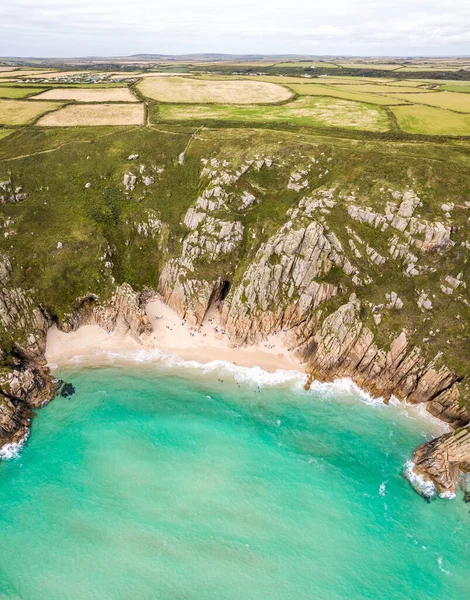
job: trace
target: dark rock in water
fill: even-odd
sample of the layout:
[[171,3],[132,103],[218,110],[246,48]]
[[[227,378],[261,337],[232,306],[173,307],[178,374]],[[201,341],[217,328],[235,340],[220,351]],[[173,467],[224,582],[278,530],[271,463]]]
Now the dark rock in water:
[[469,503],[470,503],[470,491],[466,492],[465,491],[464,498],[464,502]]
[[72,396],[75,392],[75,387],[70,383],[65,382],[61,382],[60,389],[59,387],[58,394],[62,397],[68,397]]

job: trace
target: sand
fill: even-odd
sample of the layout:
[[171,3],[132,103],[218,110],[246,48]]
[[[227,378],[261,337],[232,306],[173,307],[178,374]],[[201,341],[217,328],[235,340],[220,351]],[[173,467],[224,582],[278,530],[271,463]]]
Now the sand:
[[257,366],[268,372],[274,372],[278,369],[304,371],[304,367],[287,349],[285,343],[285,333],[271,334],[261,344],[245,347],[234,347],[220,325],[217,309],[210,309],[201,327],[196,327],[184,322],[178,315],[157,297],[148,303],[146,310],[154,329],[152,334],[142,336],[138,341],[122,328],[109,333],[97,325],[86,325],[71,333],[63,333],[54,326],[50,328],[47,338],[46,358],[51,368],[60,368],[75,362],[78,356],[84,361],[94,365],[107,363],[111,360],[132,358],[133,354],[142,350],[159,350],[168,355],[175,355],[187,361],[193,360],[203,365],[220,359],[244,367]]

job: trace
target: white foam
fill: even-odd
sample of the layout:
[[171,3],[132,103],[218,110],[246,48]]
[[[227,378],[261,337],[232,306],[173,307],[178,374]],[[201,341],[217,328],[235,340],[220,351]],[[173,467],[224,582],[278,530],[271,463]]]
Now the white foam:
[[386,492],[386,483],[388,482],[382,482],[379,488],[379,495],[381,496],[385,496]]
[[404,473],[407,478],[415,491],[426,498],[430,499],[436,496],[437,492],[436,488],[433,482],[425,479],[419,474],[415,470],[415,463],[410,460],[405,463],[405,469]]
[[451,575],[450,571],[447,570],[443,568],[443,561],[442,557],[438,557],[437,559],[438,565],[440,570],[447,575]]
[[453,499],[457,496],[456,495],[454,492],[446,491],[439,494],[439,497],[445,499]]
[[18,458],[19,455],[27,440],[29,436],[29,429],[26,434],[19,442],[6,444],[0,448],[0,460],[8,460]]
[[288,386],[295,392],[313,394],[326,401],[341,398],[358,400],[370,406],[385,409],[389,406],[393,406],[400,414],[410,419],[425,422],[432,427],[432,434],[427,426],[423,432],[423,438],[436,437],[449,430],[449,426],[430,414],[423,405],[413,405],[392,396],[387,405],[382,397],[374,398],[348,378],[337,379],[331,382],[312,381],[308,393],[304,389],[307,375],[298,371],[278,369],[274,372],[268,372],[257,366],[253,367],[245,367],[222,360],[217,360],[207,363],[200,363],[196,360],[186,360],[173,353],[166,353],[159,349],[142,348],[137,350],[125,350],[118,352],[99,350],[91,355],[77,355],[69,362],[73,364],[102,364],[106,362],[113,364],[120,362],[155,363],[165,367],[182,369],[207,376],[228,377],[238,384],[246,384],[260,388]]

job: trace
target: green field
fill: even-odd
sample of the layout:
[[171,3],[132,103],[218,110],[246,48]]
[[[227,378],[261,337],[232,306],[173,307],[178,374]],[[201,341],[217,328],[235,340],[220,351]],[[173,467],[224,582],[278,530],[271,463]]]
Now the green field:
[[366,63],[368,62],[360,63],[348,63],[340,62],[337,64],[344,68],[364,69],[365,70],[371,69],[380,70],[388,70],[392,71],[400,68],[400,64],[376,63]]
[[[304,84],[302,85],[291,85],[289,86],[298,94],[302,96],[328,96],[372,104],[383,105],[393,105],[400,104],[404,101],[395,98],[377,94],[370,94],[353,91],[349,91],[346,87],[332,86],[325,86]],[[359,90],[360,88],[366,86],[354,86],[355,89]]]
[[470,94],[450,92],[443,91],[445,92],[434,92],[422,94],[413,94],[415,93],[401,94],[393,93],[393,96],[409,102],[414,102],[445,109],[461,112],[470,113]]
[[335,127],[371,131],[386,131],[389,126],[386,114],[378,107],[374,107],[362,103],[322,97],[302,97],[285,105],[263,106],[194,105],[190,106],[182,104],[166,104],[152,107],[151,117],[153,122],[161,120],[166,121],[198,121],[202,122],[212,120],[221,121],[275,123],[288,123],[312,127]]
[[0,129],[0,139],[4,138],[11,134],[15,130],[4,129]]
[[406,132],[419,134],[440,135],[470,135],[470,115],[460,114],[446,110],[420,105],[411,105],[409,106],[403,106],[391,107],[394,113],[401,129]]
[[265,75],[257,76],[256,80],[282,84],[299,83],[317,84],[321,85],[358,83],[362,84],[379,82],[378,83],[394,82],[394,79],[386,79],[366,77],[340,76],[316,76],[312,72],[312,77],[308,78],[300,76]]
[[348,83],[342,85],[341,89],[349,91],[353,91],[365,93],[367,92],[379,94],[405,93],[425,93],[430,90],[424,89],[414,89],[410,90],[405,87],[400,85],[386,84],[367,84],[369,83],[361,84]]
[[41,88],[21,87],[6,87],[0,86],[0,98],[19,99],[41,92],[42,90]]

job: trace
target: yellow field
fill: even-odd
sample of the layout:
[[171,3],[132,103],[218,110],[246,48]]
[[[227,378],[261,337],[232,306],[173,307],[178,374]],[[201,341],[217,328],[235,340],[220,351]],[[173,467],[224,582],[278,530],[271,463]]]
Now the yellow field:
[[[338,98],[380,105],[393,105],[400,104],[404,101],[384,95],[360,93],[355,91],[348,91],[346,85],[344,88],[337,86],[325,86],[305,84],[301,85],[294,85],[289,86],[298,94],[302,96],[330,96]],[[360,88],[366,86],[352,86],[350,87]]]
[[63,104],[59,102],[50,102],[34,103],[29,101],[15,100],[0,100],[0,125],[22,125],[30,123],[36,119],[39,116],[49,111],[59,108]]
[[436,107],[462,112],[466,112],[470,113],[470,95],[465,93],[451,92],[444,91],[442,92],[435,92],[423,94],[399,94],[393,93],[393,96],[410,102],[414,102]]
[[90,89],[86,88],[82,89],[78,88],[59,88],[45,91],[31,99],[38,100],[74,100],[80,102],[138,102],[137,98],[132,93],[129,89],[124,87],[124,88]]
[[[46,115],[36,123],[39,126],[89,126],[112,125],[139,125],[143,123],[144,119],[144,108],[143,104],[129,104],[83,104],[69,105],[54,113]],[[30,103],[36,106],[42,105],[45,103]]]
[[391,109],[394,113],[397,119],[399,125],[405,132],[422,134],[439,135],[470,135],[470,115],[456,113],[436,108],[425,106],[412,105],[408,106],[398,106]]
[[138,84],[139,90],[147,97],[163,102],[194,103],[247,104],[268,104],[288,100],[292,95],[291,91],[281,86],[270,83],[248,80],[204,80],[175,77],[168,78],[148,78]]
[[55,71],[46,71],[43,69],[36,70],[24,70],[14,71],[2,73],[2,77],[8,77],[10,80],[11,78],[18,79],[27,78],[33,76],[46,76],[51,75]]
[[13,71],[18,67],[4,66],[0,66],[0,72],[6,72]]
[[405,87],[398,85],[394,85],[390,84],[386,85],[374,84],[342,84],[341,89],[349,91],[365,93],[366,92],[382,94],[401,93],[422,93],[430,90],[424,89],[409,89]]

